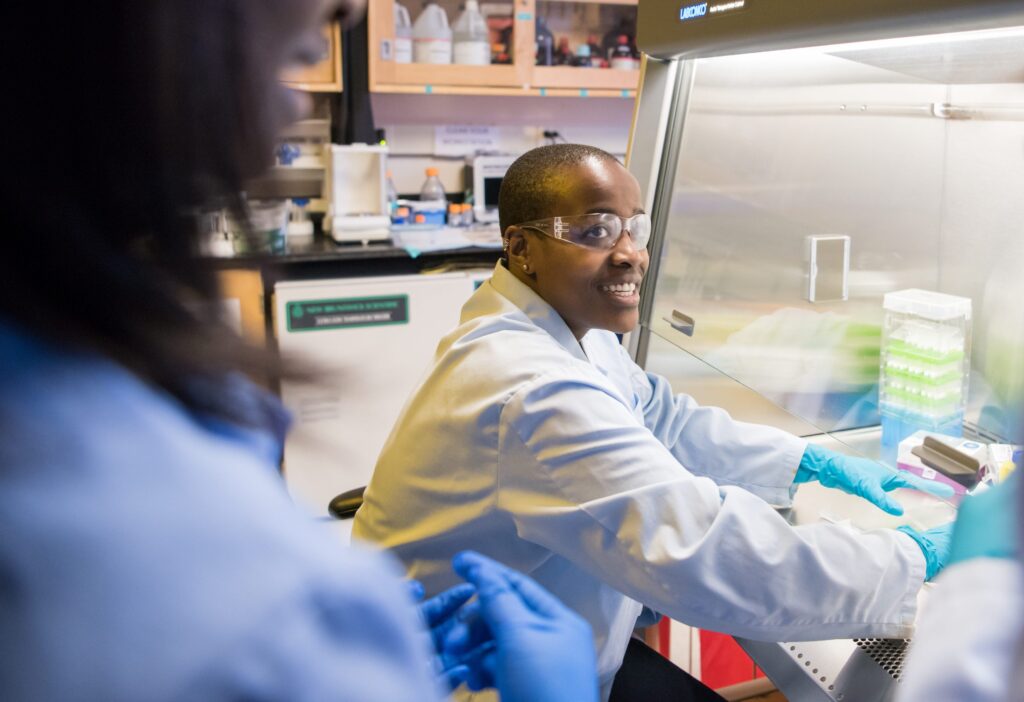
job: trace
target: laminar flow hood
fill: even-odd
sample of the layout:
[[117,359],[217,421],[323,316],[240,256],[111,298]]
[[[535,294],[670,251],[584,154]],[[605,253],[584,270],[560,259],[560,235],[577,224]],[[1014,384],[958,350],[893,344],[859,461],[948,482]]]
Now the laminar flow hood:
[[638,46],[648,56],[661,59],[699,58],[862,41],[1024,25],[1024,3],[1019,0],[643,0],[639,7]]

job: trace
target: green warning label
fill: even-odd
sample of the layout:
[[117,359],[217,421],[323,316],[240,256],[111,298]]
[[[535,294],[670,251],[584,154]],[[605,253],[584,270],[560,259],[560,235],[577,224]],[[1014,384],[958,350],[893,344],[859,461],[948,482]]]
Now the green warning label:
[[341,329],[345,328],[408,323],[408,295],[403,295],[389,296],[288,302],[286,306],[288,332]]

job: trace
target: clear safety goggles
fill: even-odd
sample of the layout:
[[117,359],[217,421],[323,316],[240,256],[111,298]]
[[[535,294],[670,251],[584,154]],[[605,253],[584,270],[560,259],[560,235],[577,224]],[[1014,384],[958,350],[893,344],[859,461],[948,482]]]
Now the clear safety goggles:
[[609,250],[615,247],[624,232],[628,232],[634,247],[638,251],[645,248],[650,237],[651,229],[650,215],[643,213],[626,218],[610,213],[596,213],[565,217],[555,217],[518,224],[520,228],[531,229],[572,244],[590,249]]

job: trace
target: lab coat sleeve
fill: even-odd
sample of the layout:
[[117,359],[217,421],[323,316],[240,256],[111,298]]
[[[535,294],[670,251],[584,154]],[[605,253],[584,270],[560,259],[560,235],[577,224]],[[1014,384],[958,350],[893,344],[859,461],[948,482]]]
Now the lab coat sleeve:
[[353,547],[337,554],[337,579],[313,580],[305,591],[299,592],[253,620],[250,629],[224,650],[222,658],[214,658],[179,699],[284,699],[297,701],[348,700],[407,702],[444,699],[440,685],[432,672],[429,654],[432,644],[420,621],[398,566],[379,554]]
[[564,557],[631,598],[673,618],[695,626],[761,640],[810,640],[856,636],[908,636],[914,619],[917,592],[924,579],[925,563],[919,548],[905,535],[889,530],[860,533],[843,526],[827,524],[792,527],[765,502],[744,489],[720,486],[683,468],[662,444],[600,380],[565,368],[535,379],[512,395],[504,407],[501,424],[498,507],[510,515],[520,536]]
[[744,488],[776,506],[788,506],[791,502],[793,480],[806,446],[805,441],[774,427],[737,421],[721,408],[700,406],[694,399],[684,394],[675,394],[665,378],[634,366],[631,378],[635,393],[642,404],[645,424],[659,441],[668,448],[675,458],[693,474],[709,477],[720,485],[733,485]]
[[901,702],[959,702],[965,700],[976,702],[1003,702],[1010,699],[1024,625],[1024,576],[1020,562],[1006,559],[977,558],[953,565],[938,577],[920,618],[917,632],[912,642],[897,699]]

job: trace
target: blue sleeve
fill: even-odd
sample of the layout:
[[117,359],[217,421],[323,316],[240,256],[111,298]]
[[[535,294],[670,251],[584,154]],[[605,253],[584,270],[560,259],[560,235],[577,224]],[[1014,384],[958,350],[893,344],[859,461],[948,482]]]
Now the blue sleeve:
[[428,641],[395,562],[380,554],[351,549],[332,538],[328,528],[294,506],[273,466],[274,437],[213,427],[116,366],[98,360],[41,362],[36,352],[33,364],[0,386],[0,650],[0,695],[6,700],[103,700],[107,702],[190,700],[346,700],[399,702],[442,699],[430,669]]
[[375,702],[418,702],[443,699],[429,666],[429,636],[419,627],[418,615],[396,570],[377,554],[346,549],[338,554],[339,570],[345,570],[344,580],[330,586],[314,587],[262,614],[234,646],[228,646],[199,673],[179,698],[183,700],[285,699],[295,701],[345,700]]

